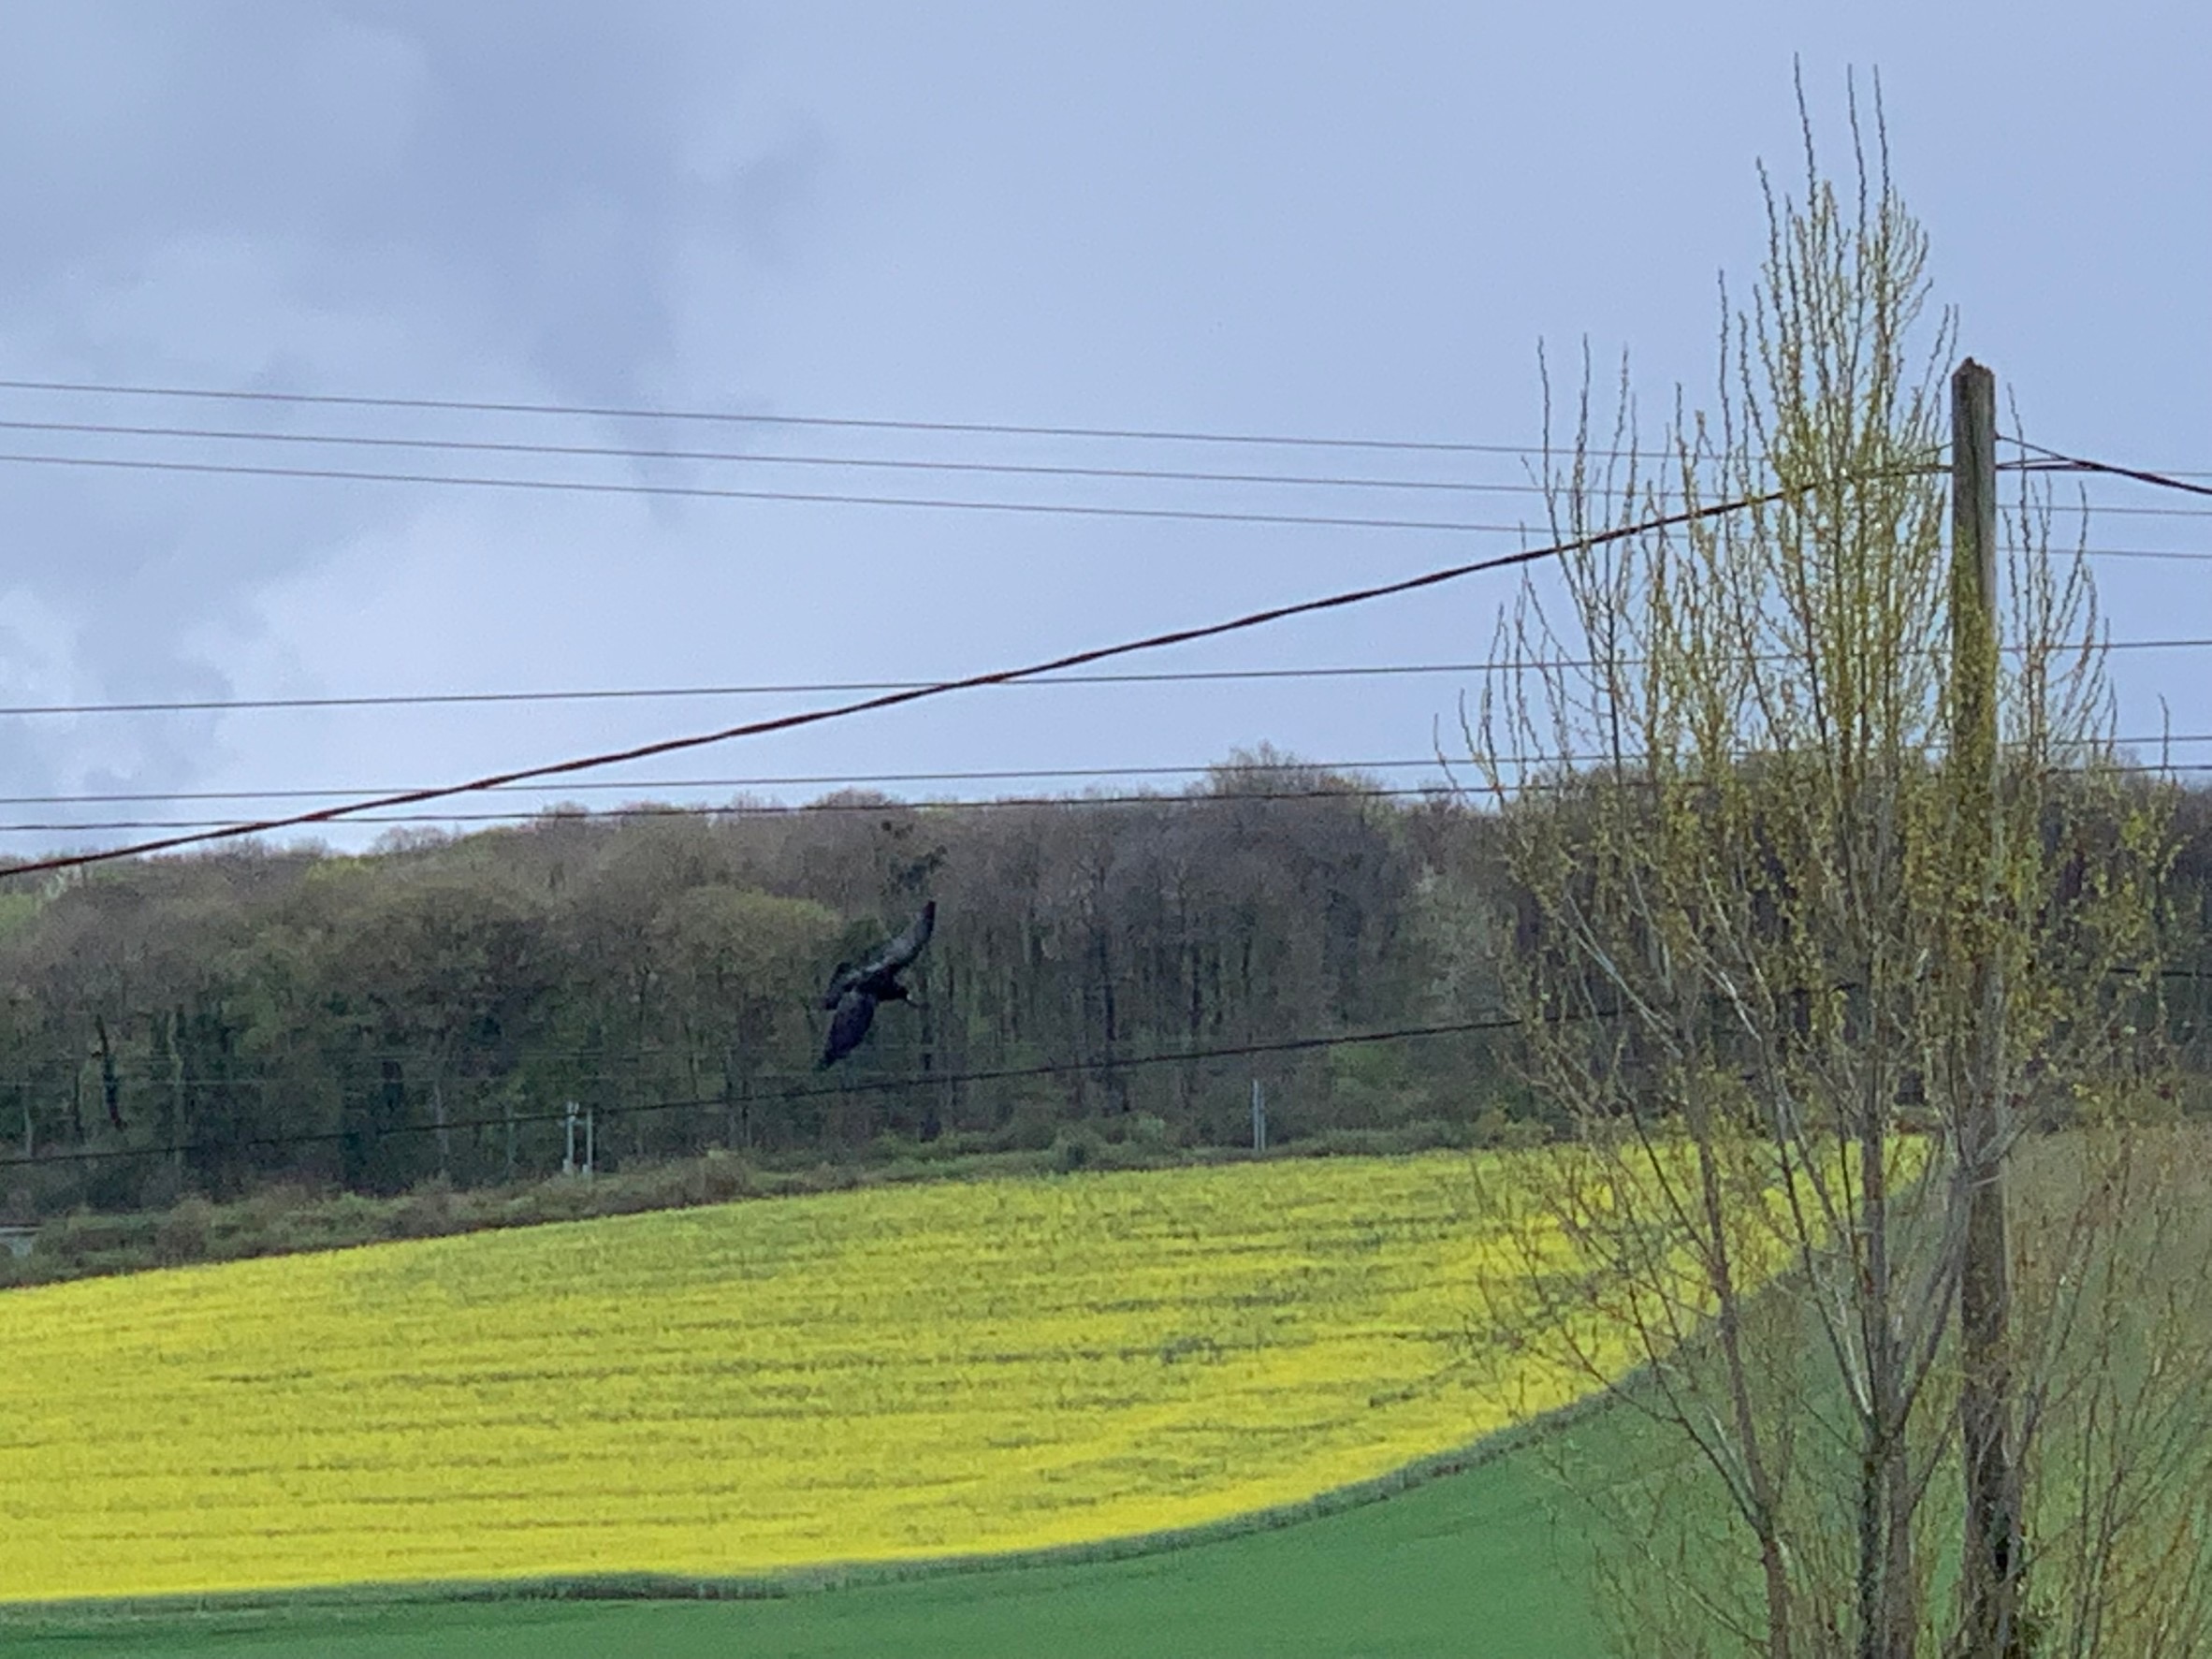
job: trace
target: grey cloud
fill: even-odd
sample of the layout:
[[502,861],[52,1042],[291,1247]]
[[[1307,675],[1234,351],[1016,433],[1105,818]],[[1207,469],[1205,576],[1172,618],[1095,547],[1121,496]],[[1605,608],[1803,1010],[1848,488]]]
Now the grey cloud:
[[[813,180],[807,155],[773,148],[712,176],[699,171],[693,108],[717,79],[701,62],[740,51],[742,29],[720,9],[521,4],[288,4],[11,7],[0,24],[0,371],[13,376],[634,400],[673,350],[669,266],[690,247],[730,240],[775,259],[796,232]],[[244,593],[416,513],[412,491],[0,466],[0,549],[15,596],[0,596],[0,673],[76,696],[221,692],[226,677],[188,642],[202,623],[239,627]],[[124,777],[164,753],[176,776],[207,735],[165,723],[137,742],[44,735],[0,746],[0,761],[22,774]],[[129,410],[50,398],[45,415],[212,425],[330,424],[330,415],[151,402]],[[41,607],[42,650],[8,640],[9,605]],[[0,437],[0,449],[98,451],[96,442]],[[236,452],[171,444],[161,453],[197,458]]]

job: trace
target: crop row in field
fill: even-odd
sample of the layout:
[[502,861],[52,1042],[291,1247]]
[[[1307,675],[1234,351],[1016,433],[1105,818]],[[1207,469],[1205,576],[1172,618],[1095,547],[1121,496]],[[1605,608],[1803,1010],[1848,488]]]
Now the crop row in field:
[[1502,1261],[1498,1222],[1477,1197],[1510,1184],[1450,1156],[1353,1159],[886,1189],[603,1220],[17,1290],[0,1302],[0,1597],[16,1600],[357,1582],[642,1571],[737,1576],[817,1564],[1030,1549],[1199,1524],[1363,1480],[1564,1402],[1572,1385],[1510,1342],[1511,1304],[1478,1293]]

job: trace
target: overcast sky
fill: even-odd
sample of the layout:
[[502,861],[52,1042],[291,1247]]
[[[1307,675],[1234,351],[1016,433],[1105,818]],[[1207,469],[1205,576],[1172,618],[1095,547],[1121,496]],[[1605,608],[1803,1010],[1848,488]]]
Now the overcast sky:
[[[1631,356],[1647,400],[1710,387],[1719,274],[1748,287],[1764,236],[1756,162],[1797,167],[1793,58],[1839,162],[1846,70],[1881,71],[1898,181],[1933,235],[1936,290],[2042,443],[2142,465],[2212,470],[2212,14],[2200,5],[1161,6],[318,4],[0,4],[0,379],[847,417],[1528,444],[1541,430],[1535,349]],[[795,457],[1305,473],[1517,484],[1518,458],[259,404],[0,390],[0,420],[733,451],[784,462],[644,461],[0,429],[0,452],[670,486],[1466,521],[1504,532],[1271,525],[199,474],[0,461],[0,703],[36,704],[905,680],[969,673],[1513,548],[1532,503],[1515,494],[1173,484],[793,464]],[[1336,763],[1421,757],[1469,677],[997,690],[633,768],[636,779],[1197,765],[1261,741]],[[808,706],[793,694],[400,709],[0,716],[0,794],[356,790],[439,782]],[[1464,662],[1484,655],[1505,577],[1169,653],[1175,669]],[[2099,564],[2116,637],[2212,635],[2212,565],[2108,559]],[[2124,725],[2212,732],[2203,651],[2123,655]],[[2212,549],[2212,518],[2102,516],[2097,547]],[[2,822],[226,817],[248,804],[0,807]],[[11,851],[104,837],[40,830],[0,837]],[[2114,506],[2187,507],[2182,498],[2104,489]],[[1030,791],[1019,782],[926,785],[935,793]]]

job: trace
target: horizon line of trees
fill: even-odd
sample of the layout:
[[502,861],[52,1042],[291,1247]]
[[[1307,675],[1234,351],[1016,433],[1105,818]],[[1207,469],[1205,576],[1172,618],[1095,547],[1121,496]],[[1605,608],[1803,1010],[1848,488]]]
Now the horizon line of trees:
[[[0,1150],[38,1160],[0,1170],[0,1214],[22,1220],[69,1207],[158,1207],[191,1190],[226,1198],[281,1181],[388,1194],[438,1176],[466,1186],[546,1174],[561,1165],[566,1101],[594,1109],[601,1164],[727,1148],[770,1155],[844,1155],[883,1139],[1043,1146],[1069,1126],[1120,1120],[1176,1143],[1232,1143],[1248,1135],[1251,1079],[1269,1086],[1272,1137],[1471,1119],[1514,1094],[1484,1036],[1215,1061],[1123,1067],[1138,1056],[1451,1017],[1484,996],[1461,937],[1481,852],[1476,814],[1444,800],[1378,800],[1370,783],[1262,749],[1234,756],[1182,796],[965,808],[846,793],[839,809],[604,818],[565,809],[469,836],[395,835],[363,856],[244,847],[190,856],[123,861],[0,898]],[[832,966],[901,927],[926,895],[940,903],[939,928],[914,976],[920,1006],[888,1010],[858,1055],[821,1072],[818,997]],[[1066,1066],[1026,1078],[962,1082],[971,1071]]]
[[[1497,852],[1494,814],[1445,796],[1404,801],[1265,749],[1234,757],[1183,796],[966,808],[845,794],[847,810],[623,818],[564,811],[459,837],[411,834],[363,856],[255,849],[93,866],[77,879],[0,897],[0,1149],[40,1160],[0,1170],[0,1216],[162,1206],[191,1190],[226,1198],[279,1182],[389,1194],[439,1176],[462,1186],[545,1175],[561,1167],[567,1101],[593,1110],[601,1165],[726,1148],[770,1156],[844,1156],[882,1141],[1041,1147],[1078,1125],[1195,1145],[1245,1142],[1252,1079],[1267,1085],[1271,1142],[1348,1129],[1468,1135],[1546,1115],[1519,1076],[1507,1032],[1168,1064],[1119,1064],[1159,1054],[1479,1017],[1503,1006],[1498,953],[1531,950],[1529,895],[1515,894]],[[925,895],[940,902],[939,928],[915,976],[920,1007],[889,1009],[859,1054],[821,1072],[818,996],[831,967],[903,925]],[[2168,1002],[2182,1055],[2202,1070],[2212,1002],[2212,793],[2185,792],[2167,909],[2182,970]],[[1037,1077],[971,1080],[967,1073],[1065,1067]]]

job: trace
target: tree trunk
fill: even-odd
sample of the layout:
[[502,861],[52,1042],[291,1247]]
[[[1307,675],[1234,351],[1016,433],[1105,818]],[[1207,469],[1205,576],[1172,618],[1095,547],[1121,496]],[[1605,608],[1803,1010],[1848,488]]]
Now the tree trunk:
[[446,1107],[443,1092],[443,1064],[433,1067],[430,1088],[438,1152],[438,1176],[450,1180],[451,1151],[450,1137]]
[[[114,1129],[121,1131],[124,1126],[120,1111],[120,1088],[109,1032],[102,1015],[95,1013],[95,1024],[101,1057],[103,1098],[109,1121]],[[82,1137],[82,1124],[73,1112],[72,1130],[80,1141]]]

